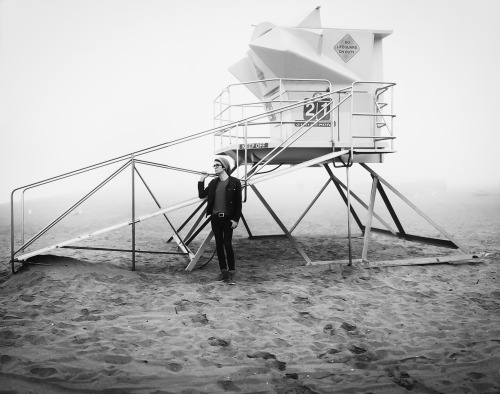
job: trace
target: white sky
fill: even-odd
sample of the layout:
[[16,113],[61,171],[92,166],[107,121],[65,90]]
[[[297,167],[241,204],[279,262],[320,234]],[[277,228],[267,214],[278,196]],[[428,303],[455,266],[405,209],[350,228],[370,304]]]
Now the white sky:
[[[499,164],[500,130],[498,123],[500,80],[500,0],[352,0],[348,1],[294,0],[196,0],[190,1],[112,0],[0,0],[0,202],[8,201],[13,188],[212,127],[212,101],[226,85],[236,82],[227,69],[246,53],[254,25],[267,21],[280,25],[289,25],[310,13],[319,4],[324,27],[389,29],[395,32],[384,40],[385,80],[398,83],[395,98],[397,153],[388,157],[385,164],[376,168],[391,181],[445,180],[450,187],[469,184],[473,189],[500,186]],[[162,162],[201,170],[209,169],[213,158],[211,142],[185,151],[180,145]]]

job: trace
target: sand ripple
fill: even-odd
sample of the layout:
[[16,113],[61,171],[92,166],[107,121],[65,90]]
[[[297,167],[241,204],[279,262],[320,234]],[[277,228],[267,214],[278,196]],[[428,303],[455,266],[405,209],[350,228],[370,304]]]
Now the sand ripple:
[[[351,392],[400,393],[409,391],[426,393],[461,392],[495,393],[500,391],[500,291],[498,287],[498,256],[494,255],[477,264],[443,265],[364,269],[338,266],[303,267],[299,256],[282,241],[275,241],[281,255],[272,257],[262,246],[242,239],[239,244],[238,285],[230,286],[215,282],[216,264],[186,274],[182,260],[147,260],[137,272],[128,271],[118,260],[99,264],[52,256],[39,257],[38,261],[49,265],[33,265],[5,281],[0,288],[3,303],[0,309],[0,378],[5,389],[20,392],[37,391],[54,392],[107,389],[114,392],[145,393],[187,392],[196,393],[242,392],[313,393]],[[321,250],[321,241],[317,240],[316,251]]]

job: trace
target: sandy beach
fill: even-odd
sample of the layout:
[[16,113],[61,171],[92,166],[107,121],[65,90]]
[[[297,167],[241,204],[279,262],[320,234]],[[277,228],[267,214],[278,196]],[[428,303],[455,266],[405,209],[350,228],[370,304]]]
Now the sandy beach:
[[[186,272],[183,257],[146,256],[141,258],[136,271],[132,272],[126,256],[90,261],[52,255],[35,257],[19,274],[12,276],[0,285],[1,308],[0,313],[1,393],[111,392],[122,393],[214,393],[230,392],[251,393],[443,393],[496,393],[500,391],[500,290],[498,283],[500,253],[496,251],[474,262],[368,269],[336,265],[306,267],[298,254],[284,238],[256,241],[241,237],[234,240],[239,259],[236,287],[213,281],[218,271],[215,259],[202,269]],[[399,246],[383,237],[374,236],[375,258],[390,259],[437,254],[432,247]],[[346,242],[316,236],[298,240],[317,254],[345,253]],[[359,252],[363,240],[354,240],[354,251]]]
[[[500,394],[500,198],[498,109],[500,81],[500,1],[276,1],[0,0],[0,235],[0,394],[489,394]],[[239,221],[232,238],[236,260],[236,284],[216,281],[220,273],[210,222],[226,227],[230,220]]]

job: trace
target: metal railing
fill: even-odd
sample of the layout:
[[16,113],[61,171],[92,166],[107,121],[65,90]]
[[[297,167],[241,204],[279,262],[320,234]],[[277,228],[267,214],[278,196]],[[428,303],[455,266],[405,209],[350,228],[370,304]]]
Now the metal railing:
[[[351,154],[355,149],[367,151],[367,149],[357,145],[354,141],[369,139],[373,141],[373,148],[377,149],[379,153],[393,151],[395,136],[393,130],[393,120],[396,115],[392,113],[393,105],[393,96],[392,89],[396,83],[369,81],[356,81],[349,86],[332,92],[329,81],[319,80],[270,79],[261,81],[253,81],[245,83],[229,85],[214,101],[214,124],[225,125],[234,125],[214,134],[214,149],[224,150],[225,148],[236,151],[238,159],[238,152],[243,146],[245,161],[248,156],[248,141],[267,142],[270,138],[269,128],[262,130],[262,126],[278,126],[282,128],[297,123],[293,121],[283,121],[283,114],[308,104],[321,102],[328,98],[333,103],[328,110],[324,111],[320,118],[316,117],[312,119],[315,123],[304,129],[305,123],[289,136],[281,139],[279,145],[273,149],[273,153],[279,149],[285,149],[304,135],[329,115],[336,115],[338,133],[338,137],[334,139],[333,122],[330,122],[332,147],[334,150],[341,139],[340,134],[341,127],[347,136],[344,142],[349,146]],[[263,84],[274,81],[278,87],[274,89],[275,97],[271,100],[239,102],[232,100],[231,91],[238,87]],[[283,81],[293,82],[323,83],[328,82],[327,92],[306,100],[291,100],[282,97],[287,93],[306,92],[318,92],[318,90],[296,90],[285,90]],[[279,111],[279,120],[273,116],[277,112],[267,111],[268,117],[259,116],[258,121],[248,122],[232,122],[231,111],[244,113],[245,111],[275,105]],[[371,93],[373,98],[373,110],[365,112],[355,112],[357,98],[361,94]],[[354,126],[356,117],[368,117],[373,119],[373,132],[369,134],[363,133],[359,134]],[[350,102],[349,121],[347,127],[340,123],[338,114],[342,104]],[[390,103],[383,103],[379,101],[384,94],[390,94]],[[390,140],[390,149],[381,147],[378,142]],[[346,165],[352,165],[353,154]],[[250,132],[250,128],[256,129],[261,133]],[[376,128],[381,133],[377,136]],[[219,108],[219,112],[215,112],[215,108]]]
[[[354,140],[362,138],[372,138],[376,141],[391,140],[391,150],[394,150],[393,142],[395,138],[393,130],[393,121],[396,116],[393,112],[393,108],[394,104],[393,99],[393,87],[397,84],[393,83],[370,81],[356,81],[351,86],[352,97],[351,104],[351,127],[349,131],[351,151],[354,147]],[[376,123],[377,128],[385,128],[389,135],[383,136],[366,136],[353,134],[352,126],[354,118],[364,116],[374,118]],[[361,113],[355,111],[355,100],[356,94],[367,92],[363,90],[355,90],[359,86],[375,86],[376,88],[373,96],[375,111]],[[379,102],[380,98],[385,93],[390,93],[390,103],[383,103]],[[386,107],[389,109],[389,113],[385,113],[381,110]],[[384,120],[381,122],[377,122],[376,119],[380,117]]]
[[[137,157],[164,149],[196,139],[212,135],[216,133],[235,126],[237,122],[222,127],[218,127],[207,130],[120,156],[88,166],[16,188],[11,193],[10,204],[11,210],[10,214],[11,224],[11,262],[12,272],[16,274],[15,262],[25,260],[30,257],[56,248],[69,247],[68,244],[126,225],[132,225],[132,250],[126,250],[132,253],[132,269],[135,269],[135,224],[139,221],[135,216],[135,174],[139,174],[139,177],[151,194],[151,190],[138,172],[135,164],[153,165],[169,169],[200,174],[200,172],[183,169],[158,163],[154,163],[138,160]],[[84,234],[73,239],[32,252],[18,256],[19,253],[24,253],[26,249],[87,200],[100,189],[129,166],[132,168],[132,217],[129,221],[89,234]],[[49,223],[26,242],[25,241],[25,196],[27,191],[45,185],[92,171],[115,164],[124,162],[124,164],[96,186],[88,193]],[[16,227],[15,222],[14,200],[17,193],[21,193],[21,245],[16,251],[15,238]],[[180,248],[186,250],[182,253],[190,255],[190,251],[181,243],[179,235],[174,234]],[[259,117],[250,117],[245,120],[250,121]],[[180,203],[179,208],[185,206],[184,202]],[[158,206],[157,198],[153,197]],[[141,251],[142,254],[150,251]],[[151,217],[146,215],[143,219]]]
[[[204,137],[212,135],[216,138],[222,138],[228,133],[230,142],[235,138],[238,143],[235,149],[240,150],[239,141],[243,142],[245,163],[236,163],[238,169],[241,164],[246,164],[248,155],[248,139],[253,137],[248,135],[249,126],[272,124],[284,125],[283,113],[326,98],[333,98],[334,93],[345,96],[310,122],[310,124],[305,123],[286,138],[255,165],[253,171],[249,174],[245,166],[245,184],[254,176],[259,173],[259,168],[268,164],[292,144],[303,136],[325,117],[338,111],[339,106],[351,99],[351,106],[355,92],[354,86],[359,86],[362,82],[354,82],[351,86],[334,92],[330,91],[315,97],[302,100],[283,100],[283,80],[273,80],[278,86],[273,103],[279,103],[277,107],[246,116],[244,111],[249,108],[256,108],[257,103],[231,104],[230,97],[223,108],[222,93],[216,100],[221,110],[217,114],[214,110],[214,116],[221,124],[210,129],[120,156],[72,171],[16,188],[11,193],[11,258],[12,272],[16,273],[15,262],[23,261],[30,257],[53,249],[67,247],[71,244],[98,234],[127,226],[132,226],[132,250],[96,248],[87,248],[98,250],[113,250],[132,253],[132,269],[135,269],[135,253],[173,253],[169,252],[137,251],[135,243],[135,226],[138,222],[163,214],[174,232],[174,237],[183,254],[191,256],[192,254],[168,219],[166,213],[200,202],[198,198],[188,200],[163,209],[137,168],[137,164],[199,174],[200,172],[138,159],[138,157]],[[25,254],[26,249],[48,232],[57,224],[128,167],[131,167],[131,204],[132,212],[130,220],[90,233],[84,234],[72,239]],[[51,183],[120,163],[120,167],[99,183],[81,198],[25,242],[25,195],[27,191]],[[135,193],[136,175],[146,188],[160,210],[136,218],[135,205]],[[16,249],[15,240],[15,220],[14,197],[21,192],[21,246]],[[237,120],[225,119],[221,116],[240,106],[243,116]],[[367,84],[379,84],[380,91],[377,98],[395,85],[379,82],[363,82]],[[392,119],[394,115],[382,115],[382,108],[377,105],[377,112],[369,116],[389,116],[391,120],[390,133],[393,138]],[[350,131],[351,145],[350,149],[351,155],[354,148],[353,139],[359,138]],[[351,116],[364,116],[367,114],[358,114],[351,112]],[[336,149],[332,138],[332,152]],[[254,81],[247,84],[262,83],[262,81]],[[236,130],[236,136],[232,136],[232,130]],[[322,79],[313,81],[325,83]],[[230,86],[225,90],[230,93]],[[262,102],[258,105],[262,109]]]
[[[331,84],[326,93],[318,95],[314,98],[300,101],[286,100],[282,99],[285,92],[282,90],[283,82],[279,80],[278,94],[273,100],[260,102],[259,105],[270,106],[274,103],[281,109],[279,122],[275,119],[267,119],[264,123],[270,125],[279,124],[280,128],[293,122],[283,122],[283,112],[292,110],[300,106],[312,103],[318,103],[326,99],[330,100],[332,104],[324,110],[322,115],[314,117],[312,122],[306,122],[267,153],[264,157],[254,164],[249,174],[247,165],[244,166],[244,185],[251,184],[251,178],[257,175],[264,166],[270,163],[281,153],[308,132],[326,117],[337,113],[337,120],[340,120],[339,113],[341,105],[350,101],[349,122],[347,130],[347,137],[349,144],[349,151],[341,151],[342,147],[336,147],[333,127],[334,121],[330,122],[332,151],[348,153],[347,163],[343,162],[342,155],[331,157],[335,166],[335,160],[340,160],[346,168],[347,186],[347,211],[351,212],[349,168],[353,165],[355,150],[367,152],[367,148],[361,148],[354,143],[355,140],[370,138],[373,142],[373,146],[380,154],[383,150],[377,146],[378,141],[391,140],[390,150],[393,151],[393,120],[395,116],[392,112],[393,104],[392,88],[396,83],[376,82],[354,82],[350,87],[332,91]],[[239,161],[240,139],[243,143],[244,155],[244,164],[248,163],[248,138],[254,138],[259,139],[259,137],[249,136],[248,127],[256,125],[246,122],[242,125],[243,131],[241,136],[237,125],[234,136],[232,127],[229,132],[227,149],[236,151],[236,160]],[[247,108],[255,109],[256,103],[252,102],[239,104],[232,102],[230,94],[230,87],[241,86],[237,84],[226,88],[223,93],[227,94],[227,102],[223,105],[221,100],[214,102],[219,104],[219,113],[214,112],[214,121],[223,123],[225,121],[231,122],[231,109],[240,107],[242,112]],[[365,94],[369,92],[363,89],[376,87],[372,97],[374,110],[366,112],[355,112],[356,104],[356,97],[360,94]],[[371,135],[361,134],[355,134],[353,128],[355,117],[365,116],[374,119],[370,127],[373,131]],[[223,139],[228,130],[224,130],[214,136],[214,147],[219,145],[220,150],[224,149]],[[352,263],[351,236],[351,215],[348,213],[349,262]],[[391,104],[378,102],[383,94],[390,92]],[[384,129],[389,135],[376,135],[376,129]],[[340,142],[340,121],[338,127],[338,142]],[[261,83],[261,81],[254,81],[247,84],[240,84],[244,86],[254,83]],[[387,108],[391,111],[387,114],[383,112],[383,108]],[[229,116],[226,120],[221,117],[228,112]],[[287,107],[283,107],[283,102],[292,103]],[[338,96],[336,105],[333,100],[334,95]],[[216,137],[220,137],[220,143],[215,142]],[[263,139],[269,139],[270,131]],[[376,120],[381,117],[382,123]],[[247,188],[245,186],[245,202]],[[236,141],[235,148],[232,140]],[[293,93],[292,90],[285,93]]]

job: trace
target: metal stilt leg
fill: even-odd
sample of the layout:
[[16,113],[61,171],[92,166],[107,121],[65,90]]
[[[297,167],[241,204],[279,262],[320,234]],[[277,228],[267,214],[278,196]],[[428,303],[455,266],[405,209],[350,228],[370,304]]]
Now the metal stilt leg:
[[372,188],[371,191],[370,202],[368,212],[368,217],[366,223],[364,235],[364,241],[362,255],[362,260],[366,260],[367,258],[368,247],[371,230],[375,200],[378,182],[378,178],[373,178]]
[[351,228],[351,216],[350,187],[350,181],[349,172],[350,166],[346,166],[346,173],[347,195],[347,213],[348,235],[348,261],[349,261],[348,265],[351,266],[352,264],[352,249]]
[[135,163],[134,156],[133,154],[131,159],[132,181],[132,216],[131,220],[132,232],[132,271],[135,271],[136,254],[135,247]]

